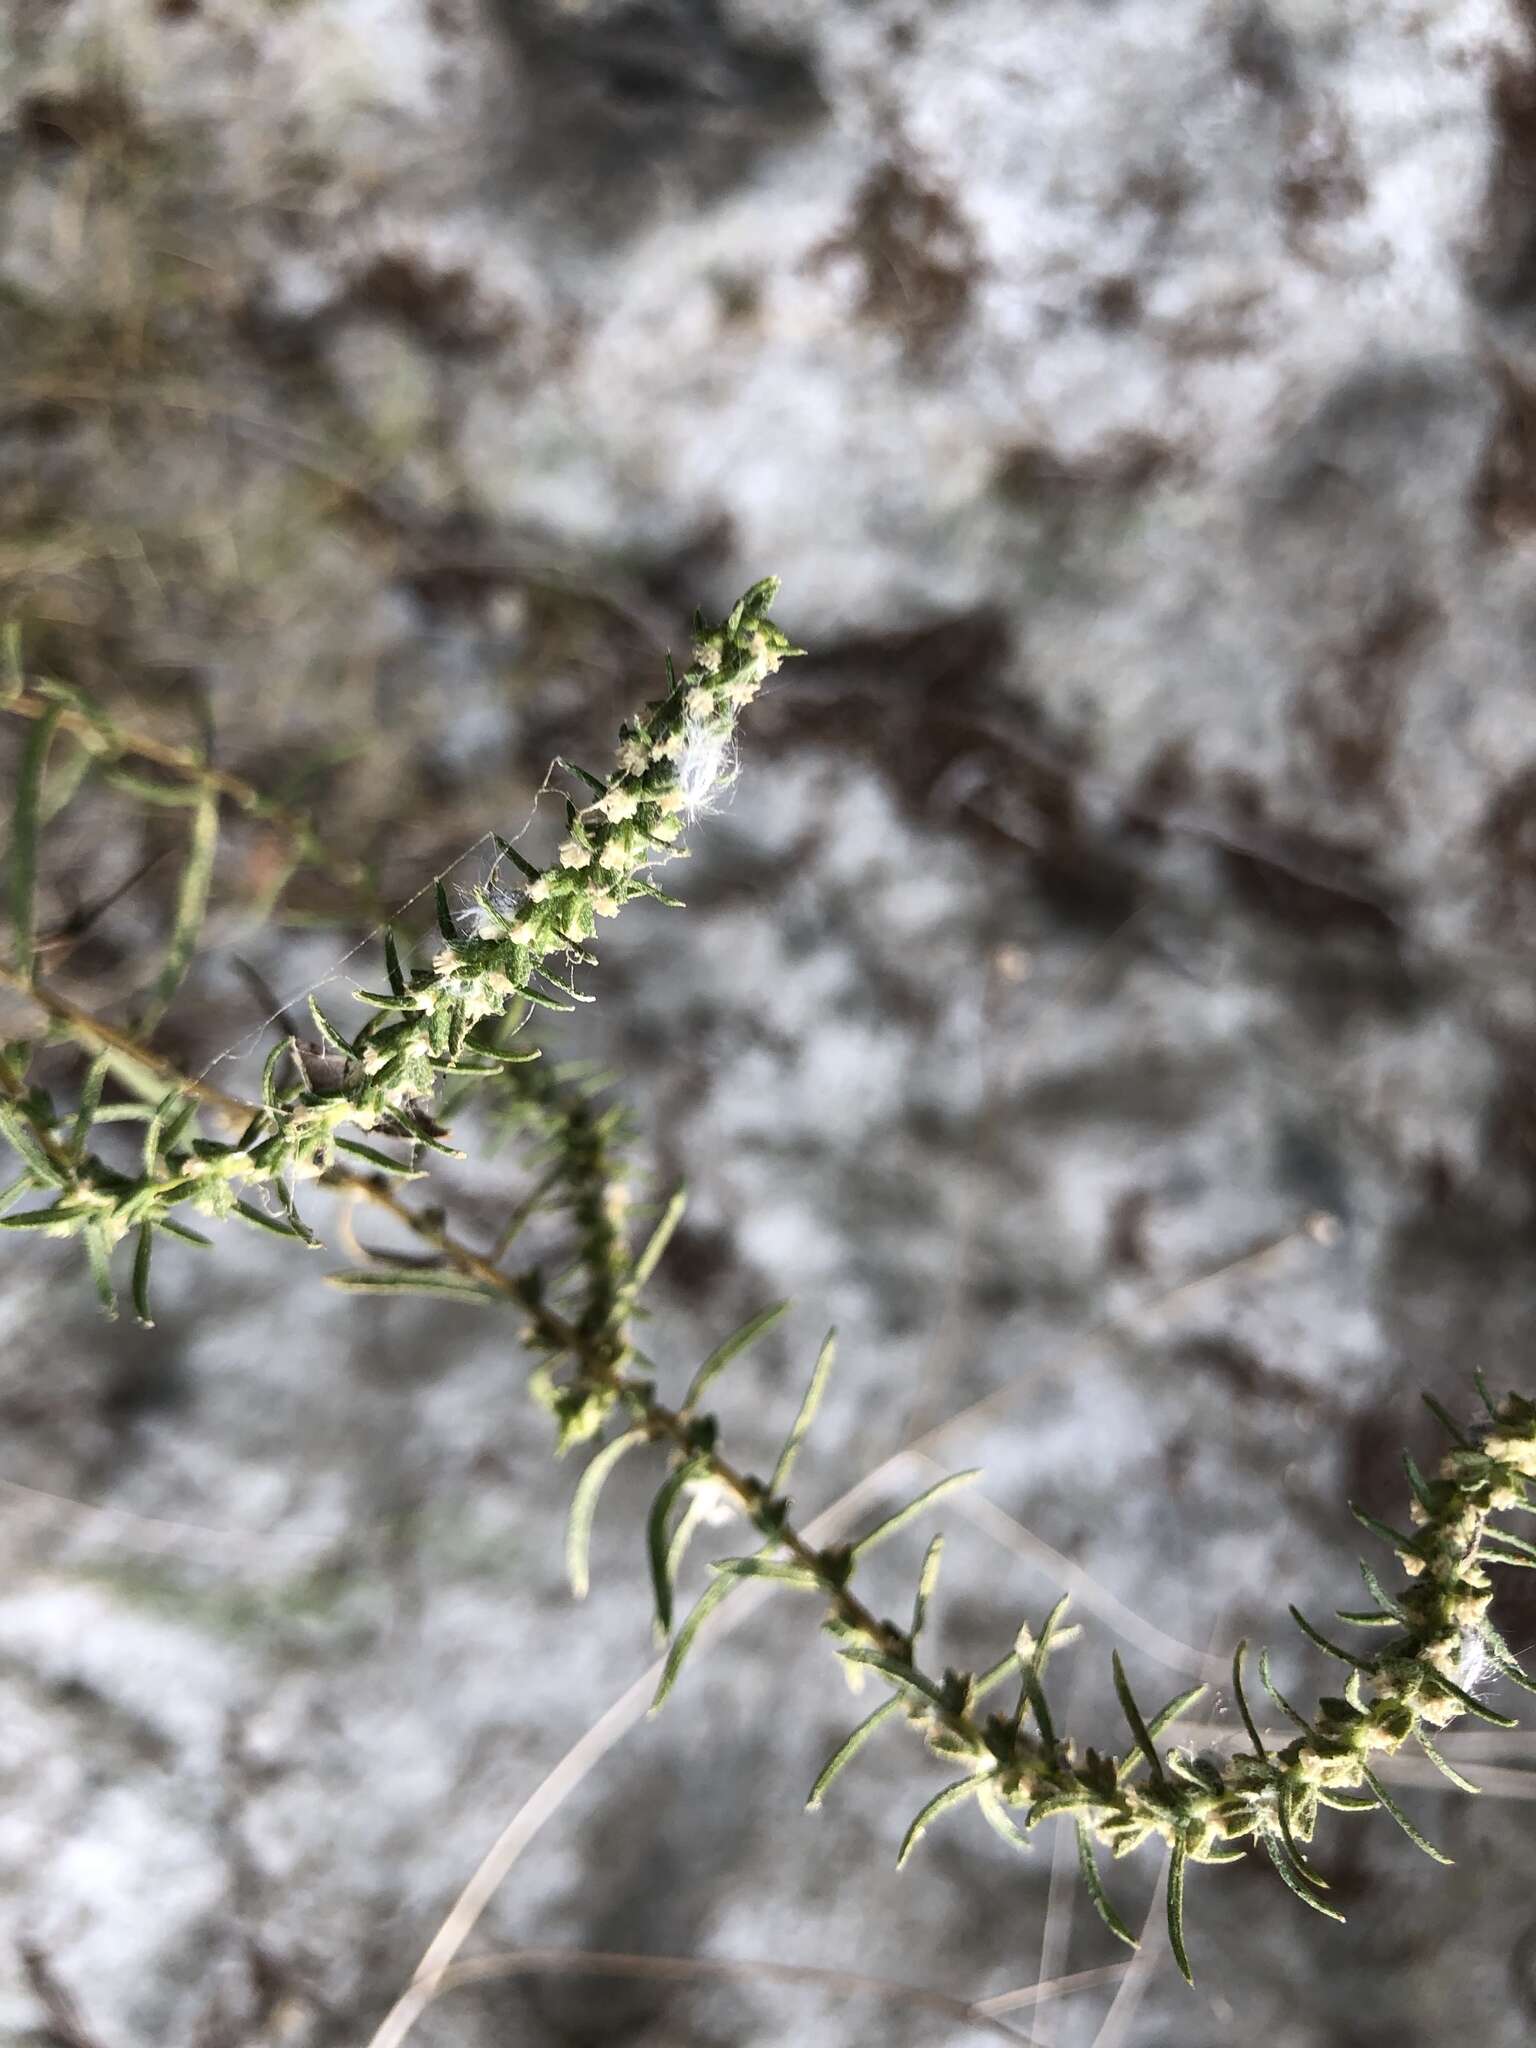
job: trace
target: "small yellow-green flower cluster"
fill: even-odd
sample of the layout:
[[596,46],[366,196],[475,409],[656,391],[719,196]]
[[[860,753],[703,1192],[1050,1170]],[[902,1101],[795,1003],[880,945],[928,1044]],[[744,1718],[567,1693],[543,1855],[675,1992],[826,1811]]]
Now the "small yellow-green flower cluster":
[[[1168,1844],[1178,1863],[1232,1861],[1246,1838],[1262,1845],[1284,1881],[1309,1905],[1336,1918],[1299,1846],[1311,1840],[1321,1805],[1355,1812],[1384,1807],[1420,1847],[1438,1857],[1377,1778],[1371,1760],[1416,1739],[1432,1762],[1461,1784],[1434,1747],[1431,1733],[1468,1712],[1503,1726],[1516,1725],[1478,1700],[1471,1689],[1486,1670],[1536,1691],[1490,1619],[1490,1564],[1536,1565],[1536,1547],[1491,1519],[1503,1511],[1536,1512],[1525,1482],[1536,1476],[1536,1403],[1514,1394],[1496,1407],[1480,1437],[1457,1432],[1457,1442],[1429,1481],[1407,1460],[1417,1534],[1397,1533],[1356,1509],[1359,1519],[1391,1544],[1412,1584],[1395,1596],[1386,1593],[1368,1566],[1361,1566],[1375,1608],[1339,1617],[1354,1625],[1392,1631],[1382,1652],[1361,1656],[1325,1638],[1294,1608],[1293,1616],[1312,1642],[1351,1667],[1341,1696],[1323,1699],[1309,1722],[1273,1688],[1263,1659],[1264,1685],[1301,1734],[1276,1753],[1264,1749],[1242,1693],[1241,1652],[1234,1668],[1234,1688],[1253,1746],[1220,1762],[1174,1751],[1159,1755],[1117,1669],[1117,1681],[1138,1745],[1120,1762],[1088,1752],[1081,1764],[1045,1723],[1034,1735],[1018,1720],[987,1724],[987,1787],[994,1800],[1028,1809],[1025,1825],[1066,1810],[1119,1857],[1156,1835]],[[953,1731],[939,1722],[940,1747],[953,1750]],[[1203,1688],[1175,1705],[1181,1712]],[[1181,1935],[1174,1944],[1184,1967]]]
[[[51,1197],[47,1206],[0,1217],[0,1225],[86,1238],[104,1295],[104,1258],[129,1231],[184,1230],[172,1213],[184,1207],[215,1219],[232,1214],[285,1235],[310,1236],[293,1209],[292,1187],[328,1171],[339,1151],[359,1155],[378,1171],[405,1172],[404,1163],[343,1133],[352,1130],[448,1150],[432,1109],[444,1077],[494,1076],[537,1053],[510,1050],[481,1028],[515,1010],[568,1009],[583,998],[566,978],[571,968],[593,963],[585,947],[597,924],[637,896],[672,902],[648,878],[648,869],[679,854],[683,823],[710,783],[724,776],[735,718],[793,649],[769,616],[778,581],[765,578],[715,627],[697,617],[690,665],[661,698],[624,726],[611,781],[584,774],[592,800],[567,806],[567,834],[551,866],[540,872],[502,841],[501,858],[523,878],[515,894],[495,886],[477,892],[477,930],[460,933],[439,884],[438,916],[444,942],[429,966],[406,971],[390,937],[385,948],[388,989],[355,992],[379,1014],[352,1039],[310,1003],[323,1048],[277,1047],[266,1065],[261,1103],[235,1143],[189,1136],[196,1102],[173,1094],[148,1129],[140,1174],[125,1173],[56,1138],[50,1104],[21,1093],[0,1108],[6,1137],[23,1155],[31,1184]],[[259,1195],[255,1203],[238,1198],[242,1187]]]
[[722,763],[738,714],[794,650],[766,613],[778,585],[770,579],[754,587],[720,627],[699,630],[689,668],[660,702],[621,729],[616,772],[587,805],[569,810],[567,836],[550,871],[530,878],[517,921],[508,925],[508,936],[535,951],[580,943],[592,935],[596,917],[611,916],[633,895],[655,893],[643,882],[644,870],[674,854],[686,811],[692,806],[684,766],[693,758]]
[[[1169,1846],[1168,1920],[1175,1958],[1189,1977],[1182,1923],[1185,1865],[1240,1861],[1250,1840],[1263,1849],[1282,1880],[1302,1901],[1328,1917],[1341,1918],[1305,1855],[1322,1807],[1357,1813],[1384,1809],[1422,1850],[1444,1862],[1376,1774],[1373,1764],[1415,1738],[1429,1761],[1462,1789],[1473,1790],[1434,1748],[1433,1732],[1466,1712],[1508,1728],[1517,1724],[1477,1699],[1472,1689],[1486,1670],[1536,1692],[1489,1616],[1492,1565],[1536,1566],[1536,1545],[1492,1521],[1498,1513],[1536,1511],[1526,1481],[1536,1477],[1536,1403],[1514,1394],[1496,1406],[1478,1381],[1491,1421],[1479,1432],[1463,1432],[1434,1402],[1429,1403],[1457,1440],[1430,1481],[1406,1458],[1417,1534],[1400,1534],[1356,1508],[1357,1518],[1393,1546],[1412,1583],[1397,1595],[1387,1593],[1368,1564],[1360,1567],[1375,1607],[1339,1615],[1350,1625],[1391,1631],[1381,1653],[1363,1657],[1328,1640],[1293,1607],[1296,1622],[1315,1644],[1351,1667],[1341,1696],[1324,1698],[1309,1722],[1278,1692],[1261,1657],[1260,1674],[1276,1704],[1301,1733],[1283,1748],[1268,1750],[1251,1715],[1243,1685],[1243,1645],[1233,1662],[1233,1690],[1251,1747],[1220,1758],[1158,1747],[1157,1736],[1206,1691],[1197,1686],[1146,1720],[1116,1658],[1114,1682],[1135,1742],[1122,1758],[1076,1749],[1054,1729],[1041,1681],[1065,1600],[1037,1638],[1022,1630],[1012,1661],[1024,1678],[1015,1713],[978,1718],[973,1707],[1008,1665],[979,1680],[951,1672],[938,1681],[915,1666],[912,1640],[840,1653],[883,1672],[896,1694],[834,1753],[817,1784],[813,1804],[882,1717],[900,1701],[936,1755],[963,1763],[967,1774],[935,1795],[909,1829],[902,1857],[938,1814],[973,1797],[999,1832],[1020,1841],[1007,1809],[1020,1810],[1025,1831],[1054,1815],[1069,1814],[1078,1828],[1080,1865],[1097,1910],[1118,1938],[1137,1944],[1106,1895],[1092,1849],[1097,1840],[1120,1858],[1154,1838]],[[848,1578],[824,1568],[816,1576],[835,1593]]]
[[[432,1094],[441,1074],[483,1071],[509,1056],[492,1054],[469,1038],[476,1026],[520,1006],[565,1009],[583,998],[560,969],[593,963],[585,947],[600,919],[640,896],[672,903],[648,878],[648,869],[680,853],[678,842],[690,802],[685,770],[698,754],[723,762],[739,712],[794,650],[768,614],[778,582],[767,578],[749,590],[723,622],[712,628],[697,620],[690,666],[645,713],[622,726],[616,768],[610,780],[582,774],[593,794],[585,805],[567,802],[566,837],[549,867],[538,871],[503,841],[500,858],[520,872],[524,886],[514,894],[487,888],[477,893],[478,923],[474,933],[459,934],[439,895],[444,943],[427,969],[405,977],[390,955],[390,991],[365,997],[385,1013],[350,1044],[339,1041],[352,1062],[342,1089],[355,1113],[379,1121]],[[289,1122],[319,1107],[311,1091],[289,1109]]]

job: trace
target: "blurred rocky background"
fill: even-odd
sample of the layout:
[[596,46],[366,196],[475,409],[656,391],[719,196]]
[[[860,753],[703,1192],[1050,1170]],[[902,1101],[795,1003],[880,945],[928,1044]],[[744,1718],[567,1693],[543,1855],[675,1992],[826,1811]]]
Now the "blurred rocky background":
[[[971,1401],[998,1397],[933,1456],[986,1467],[991,1514],[950,1512],[942,1657],[985,1663],[1070,1583],[1088,1629],[1056,1687],[1081,1736],[1117,1741],[1107,1652],[1118,1641],[1145,1699],[1174,1693],[1247,1631],[1303,1696],[1331,1682],[1284,1615],[1356,1600],[1351,1495],[1400,1518],[1399,1442],[1433,1450],[1419,1387],[1466,1411],[1471,1369],[1531,1389],[1536,1302],[1536,9],[1474,0],[13,0],[0,31],[0,605],[34,668],[303,801],[395,905],[487,832],[521,828],[556,752],[599,765],[692,611],[777,571],[784,624],[810,650],[753,712],[734,796],[698,833],[685,913],[631,912],[604,944],[598,1005],[545,1034],[552,1053],[623,1071],[651,1187],[692,1189],[647,1343],[680,1376],[736,1321],[783,1292],[799,1305],[724,1392],[745,1463],[770,1457],[825,1325],[840,1325],[843,1372],[801,1473],[810,1507]],[[19,2048],[363,2048],[502,1823],[652,1657],[640,1527],[652,1475],[630,1460],[606,1497],[588,1606],[564,1589],[560,1529],[571,1483],[525,1393],[515,1330],[482,1310],[341,1298],[322,1283],[355,1220],[315,1207],[334,1252],[304,1260],[249,1237],[160,1267],[157,1328],[105,1324],[66,1247],[6,1244],[0,1362],[0,2040]],[[893,1849],[937,1768],[892,1732],[813,1819],[797,1810],[817,1766],[861,1709],[801,1612],[781,1602],[697,1663],[664,1715],[617,1740],[507,1876],[464,1953],[586,1948],[851,1971],[973,2000],[1125,1961],[1044,1841],[1027,1863],[963,1815],[937,1828],[899,1879]],[[1162,1954],[1009,2019],[1050,2048],[1402,2048],[1527,2042],[1536,2023],[1536,1836],[1529,1748],[1484,1734],[1456,1750],[1491,1786],[1479,1802],[1413,1779],[1401,1795],[1458,1868],[1436,1870],[1387,1821],[1335,1822],[1319,1852],[1349,1927],[1305,1915],[1264,1866],[1192,1874],[1193,1994]],[[528,1971],[446,1990],[415,2023],[419,2048],[832,2048],[981,2038],[939,2006],[739,1974],[662,1983]],[[362,930],[324,877],[297,876],[266,924],[275,849],[236,823],[221,852],[207,949],[158,1041],[178,1060],[249,1075],[273,1001],[326,975]],[[186,816],[63,789],[46,841],[49,920],[76,933],[59,985],[108,1009],[154,978]],[[489,1234],[520,1181],[512,1152],[443,1175],[454,1216]],[[1111,1873],[1128,1917],[1156,1909],[1147,1853]],[[884,1583],[894,1606],[922,1550],[914,1531]],[[1536,1636],[1516,1586],[1504,1622],[1517,1649]],[[1236,1717],[1221,1685],[1199,1712],[1219,1735]]]

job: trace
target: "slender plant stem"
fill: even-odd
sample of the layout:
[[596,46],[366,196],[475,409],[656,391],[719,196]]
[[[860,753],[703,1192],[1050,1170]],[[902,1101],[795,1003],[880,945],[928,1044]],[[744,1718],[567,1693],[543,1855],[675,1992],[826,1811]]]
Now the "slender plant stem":
[[53,714],[57,725],[97,760],[111,763],[131,757],[163,769],[192,788],[209,791],[233,804],[240,811],[277,831],[298,861],[317,867],[341,887],[357,895],[374,917],[381,909],[366,865],[322,844],[308,815],[271,797],[244,777],[208,764],[194,748],[163,741],[148,733],[118,726],[111,718],[80,709],[71,691],[63,702],[51,690],[25,686],[7,695],[0,692],[0,711],[35,722]]
[[[10,860],[19,961],[0,978],[94,1059],[68,1125],[12,1047],[0,1055],[0,1127],[25,1168],[5,1200],[30,1190],[44,1202],[0,1214],[0,1228],[82,1237],[103,1306],[115,1313],[111,1251],[134,1233],[134,1309],[148,1322],[150,1257],[156,1231],[206,1244],[184,1216],[229,1217],[313,1245],[293,1192],[304,1183],[366,1199],[432,1250],[432,1260],[370,1253],[373,1271],[330,1276],[349,1287],[426,1289],[515,1307],[537,1363],[532,1388],[556,1420],[562,1452],[624,1420],[587,1467],[572,1509],[571,1578],[582,1590],[592,1509],[607,1469],[635,1440],[661,1447],[669,1462],[647,1526],[659,1624],[671,1635],[672,1585],[686,1532],[709,1495],[727,1499],[761,1539],[754,1554],[718,1561],[713,1583],[672,1639],[655,1704],[666,1695],[706,1615],[745,1578],[785,1581],[819,1596],[840,1657],[888,1684],[891,1696],[837,1748],[812,1789],[813,1806],[873,1729],[899,1707],[933,1753],[961,1770],[913,1819],[899,1861],[939,1816],[971,1799],[1010,1841],[1053,1815],[1073,1818],[1088,1894],[1112,1933],[1137,1946],[1104,1888],[1095,1847],[1125,1854],[1154,1838],[1168,1849],[1166,1906],[1172,1954],[1192,1982],[1182,1917],[1188,1863],[1228,1863],[1261,1846],[1292,1893],[1324,1916],[1342,1918],[1306,1856],[1320,1809],[1387,1812],[1423,1851],[1445,1862],[1375,1773],[1411,1739],[1458,1784],[1430,1737],[1466,1710],[1500,1722],[1469,1690],[1488,1666],[1536,1691],[1489,1617],[1492,1566],[1536,1568],[1536,1546],[1494,1517],[1536,1511],[1536,1402],[1482,1392],[1489,1419],[1468,1432],[1431,1401],[1453,1444],[1427,1477],[1407,1458],[1413,1534],[1355,1513],[1396,1554],[1409,1585],[1390,1592],[1363,1566],[1374,1609],[1339,1613],[1346,1626],[1391,1631],[1374,1655],[1340,1647],[1293,1608],[1307,1638],[1350,1669],[1342,1696],[1324,1697],[1309,1721],[1259,1675],[1300,1735],[1272,1751],[1259,1736],[1244,1694],[1240,1644],[1231,1687],[1252,1747],[1219,1761],[1157,1740],[1205,1689],[1199,1686],[1145,1715],[1115,1654],[1113,1679],[1132,1742],[1123,1756],[1078,1751],[1052,1718],[1043,1687],[1066,1599],[986,1674],[925,1671],[916,1650],[937,1580],[941,1537],[929,1544],[908,1629],[878,1616],[850,1587],[864,1556],[969,1474],[948,1475],[853,1542],[819,1542],[790,1519],[789,1472],[820,1398],[833,1346],[824,1346],[802,1408],[766,1483],[728,1458],[703,1395],[715,1377],[782,1312],[763,1310],[701,1364],[680,1406],[663,1402],[630,1333],[636,1302],[681,1210],[675,1201],[637,1258],[627,1242],[613,1113],[550,1080],[515,1035],[532,1011],[591,1000],[574,982],[599,923],[640,898],[673,902],[652,882],[705,793],[726,779],[736,717],[793,650],[768,614],[778,584],[765,578],[714,628],[697,619],[691,664],[662,697],[624,724],[611,779],[572,768],[594,797],[566,805],[567,838],[543,871],[498,838],[498,863],[463,914],[436,883],[441,947],[427,963],[403,965],[392,934],[383,936],[387,989],[354,991],[375,1015],[349,1038],[310,1000],[321,1048],[279,1038],[263,1069],[259,1104],[225,1092],[38,981],[35,912],[36,855],[48,740],[60,725],[109,766],[133,751],[194,786],[197,808],[154,1016],[181,985],[206,909],[220,797],[284,823],[301,858],[320,854],[306,822],[189,753],[119,736],[61,683],[16,684],[0,701],[40,721],[23,763]],[[550,1144],[552,1195],[576,1225],[581,1301],[571,1308],[567,1275],[508,1272],[505,1229],[487,1255],[452,1234],[442,1208],[413,1206],[396,1191],[430,1151],[450,1151],[439,1115],[465,1088],[493,1082],[500,1103]],[[124,1065],[142,1102],[108,1107],[146,1120],[142,1172],[131,1176],[86,1149],[107,1070]],[[1013,1712],[979,1714],[983,1697],[1012,1673],[1020,1684]],[[227,1144],[197,1132],[199,1107],[241,1133]],[[350,1131],[408,1144],[404,1161]],[[513,890],[495,882],[502,860],[523,879]],[[260,1189],[265,1211],[240,1197]]]
[[[365,1199],[431,1247],[457,1272],[504,1297],[530,1319],[541,1348],[573,1359],[582,1380],[615,1390],[650,1437],[686,1456],[695,1456],[689,1419],[656,1397],[647,1380],[625,1368],[627,1342],[610,1332],[589,1333],[553,1308],[523,1276],[509,1273],[452,1234],[438,1212],[417,1209],[399,1195],[384,1176],[334,1166],[321,1177],[320,1186]],[[86,1051],[111,1051],[151,1072],[166,1089],[191,1096],[235,1128],[245,1125],[256,1106],[203,1080],[184,1074],[167,1058],[43,984],[27,982],[12,970],[0,967],[0,982],[34,1003]],[[783,1553],[822,1580],[839,1620],[883,1654],[900,1654],[906,1639],[830,1576],[824,1555],[787,1523],[778,1538]],[[760,1483],[738,1470],[721,1452],[704,1453],[702,1474],[749,1516],[761,1511],[767,1497]],[[979,1741],[981,1731],[965,1716],[951,1716],[956,1732]],[[0,1087],[19,1098],[21,1086],[0,1062]]]
[[[1004,2023],[1002,2012],[1040,2001],[1038,1996],[1008,1995],[1005,2003],[974,2002],[924,1986],[905,1984],[850,1971],[772,1961],[722,1959],[547,1948],[530,1948],[502,1954],[479,1956],[446,1970],[435,1987],[434,1997],[461,1986],[539,1973],[645,1979],[667,1983],[764,1981],[790,1986],[813,1987],[844,1996],[867,1996],[928,2010],[961,2026],[1031,2048],[1040,2048],[1033,2038]],[[1083,1982],[1065,1978],[1057,1985],[1039,1987],[1048,1998],[1095,1987],[1105,1979],[1100,1971],[1082,1972]]]

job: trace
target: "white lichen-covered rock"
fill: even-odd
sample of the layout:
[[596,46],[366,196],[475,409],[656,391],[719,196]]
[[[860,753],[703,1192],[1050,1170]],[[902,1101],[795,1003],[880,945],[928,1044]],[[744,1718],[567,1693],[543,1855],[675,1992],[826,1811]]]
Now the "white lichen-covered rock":
[[[769,1461],[825,1324],[840,1325],[843,1366],[801,1472],[808,1507],[972,1400],[994,1404],[933,1455],[988,1467],[987,1495],[1037,1540],[949,1511],[941,1656],[980,1664],[1071,1582],[1088,1638],[1060,1664],[1059,1707],[1090,1740],[1116,1740],[1106,1653],[1118,1641],[1144,1697],[1172,1695],[1241,1632],[1287,1642],[1284,1604],[1352,1605],[1352,1495],[1395,1520],[1418,1386],[1463,1409],[1471,1367],[1529,1388],[1536,1202],[1536,742],[1529,657],[1536,508],[1536,43],[1515,10],[1490,3],[909,0],[399,0],[21,4],[0,58],[0,322],[7,360],[2,603],[80,683],[211,705],[225,757],[262,774],[325,750],[328,833],[365,836],[397,901],[491,828],[516,830],[557,746],[594,765],[687,615],[777,571],[785,628],[812,651],[747,713],[740,779],[677,876],[687,915],[636,907],[601,932],[600,1006],[561,1022],[551,1048],[631,1072],[657,1183],[692,1188],[645,1342],[680,1375],[761,1302],[793,1292],[796,1312],[720,1391],[745,1466]],[[0,1886],[20,1943],[0,1989],[0,2038],[31,2048],[70,1998],[92,2048],[360,2048],[503,1821],[651,1657],[641,1525],[655,1474],[628,1460],[606,1494],[587,1608],[564,1590],[559,1528],[573,1473],[550,1462],[506,1329],[467,1310],[336,1298],[312,1261],[257,1242],[163,1264],[154,1332],[100,1325],[61,1247],[6,1244]],[[528,1848],[476,1940],[807,1962],[979,1996],[1119,1959],[1084,1905],[965,1816],[947,1816],[898,1880],[888,1864],[933,1770],[892,1730],[814,1820],[794,1810],[827,1750],[863,1710],[788,1603],[697,1664],[659,1720],[628,1733]],[[1134,2026],[1188,2044],[1523,2043],[1536,1999],[1526,1806],[1404,1780],[1402,1797],[1460,1867],[1433,1871],[1384,1823],[1338,1822],[1319,1852],[1350,1927],[1302,1915],[1264,1869],[1197,1873],[1188,1905],[1200,1994],[1150,1974]],[[427,2044],[939,2041],[943,2017],[751,1979],[696,1989],[527,1977],[455,1989],[418,2023]],[[231,910],[173,1023],[200,1064],[258,1022],[236,953],[287,997],[326,977],[346,942],[247,928]],[[1054,2048],[1094,2042],[1112,1990],[1019,2013]],[[506,1208],[511,1170],[493,1153],[456,1183],[487,1236]],[[137,847],[79,832],[82,872],[127,880]],[[880,1601],[902,1613],[922,1536],[877,1574]],[[1149,1909],[1153,1867],[1110,1873],[1124,1912]],[[526,844],[558,860],[559,819],[543,805]],[[1287,1692],[1333,1682],[1287,1650]]]

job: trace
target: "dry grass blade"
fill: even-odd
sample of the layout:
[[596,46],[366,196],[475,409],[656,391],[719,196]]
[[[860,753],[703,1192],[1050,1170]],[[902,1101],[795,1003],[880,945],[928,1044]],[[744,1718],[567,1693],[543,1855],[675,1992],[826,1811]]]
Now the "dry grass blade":
[[[1011,1554],[1041,1567],[1056,1585],[1070,1592],[1078,1603],[1120,1633],[1130,1643],[1170,1667],[1213,1682],[1225,1682],[1231,1660],[1207,1655],[1165,1633],[1136,1613],[1084,1569],[1042,1539],[980,1492],[958,1493],[950,1503],[952,1511]],[[922,1454],[911,1454],[924,1469],[938,1469]]]
[[[753,1981],[818,1988],[836,1995],[868,1997],[926,2010],[966,2029],[1034,2048],[1041,2046],[988,2009],[992,2001],[979,2005],[925,1986],[908,1984],[832,1968],[758,1960],[737,1960],[543,1948],[532,1948],[470,1959],[442,1973],[432,1995],[465,1985],[537,1973],[617,1977],[675,1983]],[[1069,1985],[1046,1994],[1061,1995],[1085,1986]]]
[[[976,2001],[973,2010],[992,2016],[1000,2016],[1011,2011],[1037,2007],[1042,2004],[1088,1991],[1118,1985],[1134,1964],[1128,1960],[1073,1973],[1041,1978],[1034,1984]],[[1061,1830],[1062,1838],[1071,1844],[1070,1830]]]
[[141,1515],[112,1505],[91,1503],[0,1475],[0,1494],[47,1509],[65,1511],[84,1532],[98,1534],[102,1539],[152,1556],[177,1551],[226,1567],[232,1562],[243,1562],[243,1554],[254,1549],[268,1553],[284,1548],[282,1532],[242,1531]]

